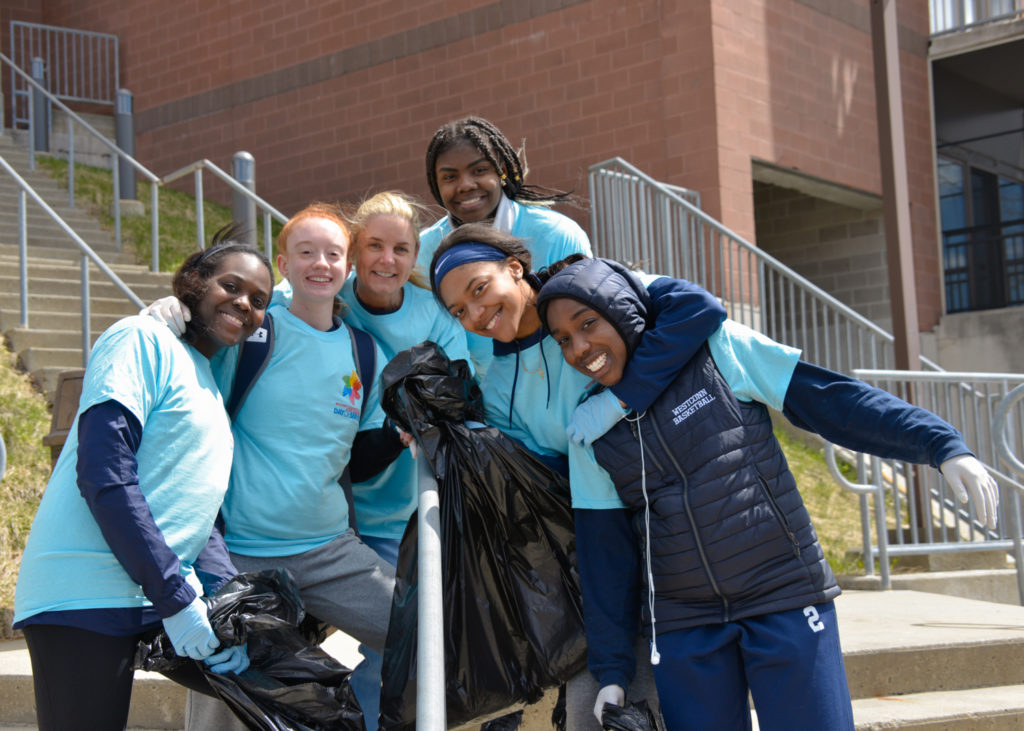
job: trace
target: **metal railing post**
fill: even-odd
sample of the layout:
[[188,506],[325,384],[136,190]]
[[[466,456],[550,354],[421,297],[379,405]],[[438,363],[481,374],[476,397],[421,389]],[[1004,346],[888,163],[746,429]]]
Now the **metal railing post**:
[[[1024,478],[1024,462],[1014,454],[1010,446],[1009,434],[1010,416],[1013,406],[1024,399],[1024,383],[1014,388],[1002,399],[993,416],[992,431],[998,458],[1009,468]],[[1021,604],[1024,605],[1024,540],[1021,535],[1024,531],[1021,524],[1020,490],[1013,491],[1011,520],[1019,597]]]
[[73,118],[67,116],[68,140],[68,190],[69,208],[75,208],[74,192],[75,166],[74,139],[74,125]]
[[19,327],[28,328],[27,251],[27,227],[26,192],[21,188],[18,198],[18,232],[20,279],[20,318]]
[[[244,227],[243,238],[251,245],[256,246],[256,209],[255,202],[249,197],[237,191],[233,191],[232,203],[233,219]],[[255,192],[255,165],[253,156],[245,151],[239,151],[234,154],[232,162],[232,175],[244,188],[253,193]]]
[[81,275],[82,327],[82,367],[86,368],[89,360],[91,347],[91,334],[90,330],[91,314],[89,295],[90,284],[89,279],[89,261],[87,256],[83,253],[81,257],[80,271]]
[[436,480],[425,454],[418,459],[419,486],[418,505],[418,603],[416,728],[422,731],[443,731],[446,727],[446,687],[444,661],[442,571],[439,500]]
[[[115,142],[118,147],[134,159],[135,153],[135,140],[133,116],[133,95],[128,89],[119,89],[116,94],[115,133]],[[118,160],[121,185],[121,199],[137,200],[137,182],[134,168],[125,158],[119,157]]]
[[[31,94],[32,124],[32,147],[34,151],[49,152],[49,104],[46,97],[33,88]],[[46,87],[45,72],[45,65],[43,59],[39,57],[32,58],[31,70],[32,78],[41,86]]]

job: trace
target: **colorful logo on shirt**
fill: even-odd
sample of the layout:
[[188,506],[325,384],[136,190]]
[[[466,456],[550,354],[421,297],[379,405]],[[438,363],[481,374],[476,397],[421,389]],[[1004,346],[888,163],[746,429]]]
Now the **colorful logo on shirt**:
[[343,377],[343,381],[345,385],[343,392],[343,397],[348,397],[350,403],[354,404],[360,399],[360,390],[363,384],[359,380],[357,373],[353,371],[350,376]]

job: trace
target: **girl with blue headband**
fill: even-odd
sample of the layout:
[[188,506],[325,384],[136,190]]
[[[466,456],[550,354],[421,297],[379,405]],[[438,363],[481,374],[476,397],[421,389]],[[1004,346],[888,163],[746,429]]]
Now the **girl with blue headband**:
[[[593,466],[566,459],[570,456],[567,426],[591,379],[564,363],[558,345],[542,326],[536,307],[537,295],[548,272],[532,272],[530,254],[520,240],[486,224],[464,224],[444,239],[434,256],[430,272],[432,289],[444,307],[469,332],[491,339],[493,358],[485,373],[477,375],[483,395],[487,422],[513,437],[551,465],[568,473],[570,482],[587,482]],[[671,371],[676,360],[686,361],[719,326],[725,316],[724,308],[705,290],[684,281],[650,277],[644,284],[658,303],[657,334],[674,344],[674,351],[668,354],[656,347],[638,352],[628,386],[617,395],[607,394],[619,414],[618,397],[643,409],[644,399],[655,397],[660,390],[659,372]],[[590,713],[598,687],[584,674],[569,683],[567,701],[568,729],[600,728]]]

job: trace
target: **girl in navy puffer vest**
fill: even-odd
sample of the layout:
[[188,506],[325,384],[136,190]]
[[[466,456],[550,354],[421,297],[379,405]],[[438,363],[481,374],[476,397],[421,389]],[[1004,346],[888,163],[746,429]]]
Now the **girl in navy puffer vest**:
[[[966,447],[957,431],[938,417],[860,381],[799,361],[799,353],[728,320],[678,372],[665,375],[662,393],[641,413],[609,401],[606,392],[581,404],[576,416],[577,449],[603,469],[607,482],[572,483],[590,669],[601,685],[594,713],[600,718],[605,702],[620,704],[633,670],[632,637],[641,609],[665,721],[670,729],[750,729],[748,694],[752,695],[761,729],[853,729],[853,719],[832,599],[840,593],[772,428],[767,406],[779,409],[795,424],[857,451],[938,466],[963,501],[970,490],[980,521],[995,526],[996,484]],[[614,262],[594,258],[570,264],[547,281],[538,297],[538,312],[570,365],[598,381],[592,394],[618,383],[647,326],[650,299],[636,277]]]

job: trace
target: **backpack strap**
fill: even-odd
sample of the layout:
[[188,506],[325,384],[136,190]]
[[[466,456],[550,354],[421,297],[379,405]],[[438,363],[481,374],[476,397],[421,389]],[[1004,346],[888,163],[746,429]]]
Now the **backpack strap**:
[[273,319],[268,311],[261,325],[240,347],[232,388],[226,409],[231,421],[235,418],[257,379],[268,363],[274,346],[274,336]]
[[[357,378],[363,384],[362,401],[361,406],[366,403],[370,390],[374,384],[376,372],[376,343],[371,335],[365,331],[342,322],[348,330],[352,346]],[[338,481],[345,495],[348,505],[350,526],[355,534],[359,535],[354,502],[354,498],[349,466],[347,465]]]
[[362,399],[364,404],[375,381],[376,369],[376,342],[368,332],[344,323],[349,332],[358,379],[364,386]]

